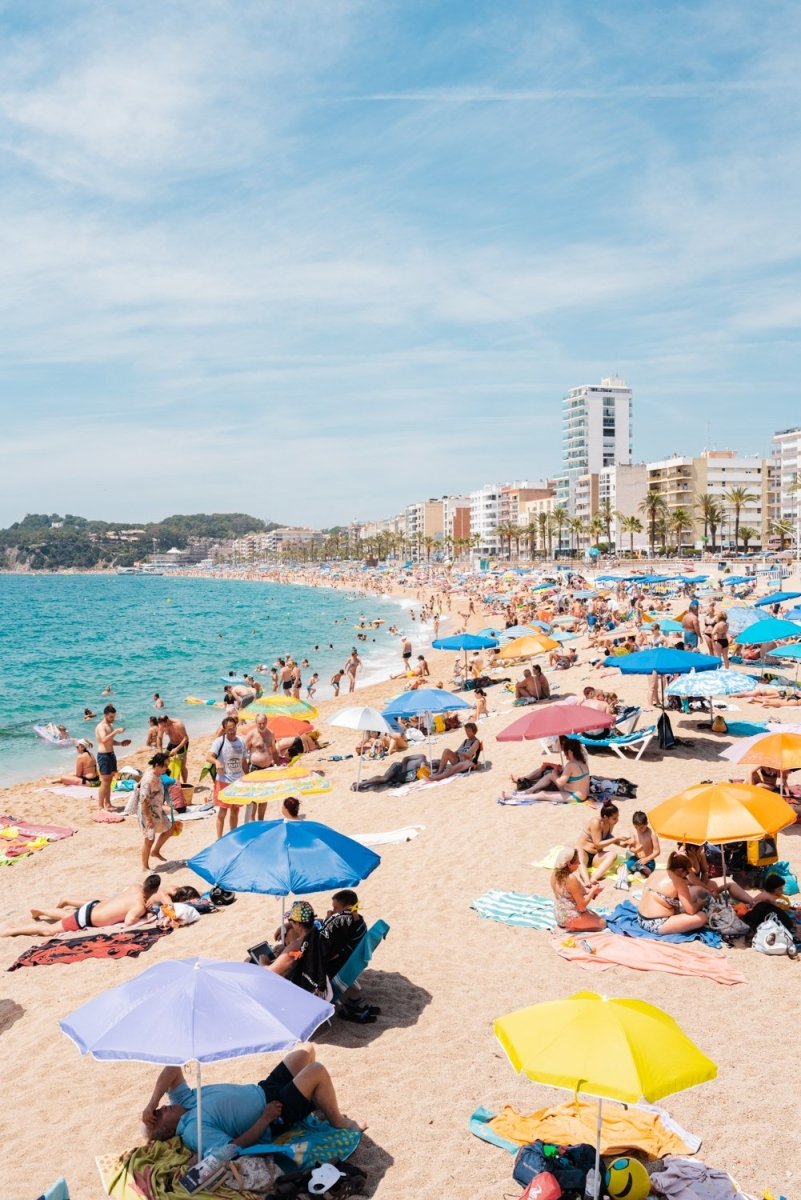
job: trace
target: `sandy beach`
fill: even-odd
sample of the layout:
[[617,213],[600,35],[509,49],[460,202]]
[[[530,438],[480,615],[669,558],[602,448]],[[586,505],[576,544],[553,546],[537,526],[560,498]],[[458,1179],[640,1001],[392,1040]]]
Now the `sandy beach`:
[[[567,1096],[516,1077],[492,1032],[492,1019],[514,1009],[584,989],[640,998],[665,1008],[719,1068],[717,1080],[663,1101],[670,1114],[704,1141],[698,1157],[731,1173],[746,1191],[801,1194],[801,1162],[786,1118],[795,1110],[794,1025],[798,963],[739,948],[726,952],[748,983],[728,988],[708,980],[615,968],[599,977],[557,957],[548,933],[483,920],[468,906],[488,888],[548,895],[549,872],[533,865],[554,845],[571,843],[585,816],[579,805],[505,808],[495,802],[510,776],[540,763],[538,743],[497,743],[494,736],[519,714],[503,686],[487,690],[490,715],[478,728],[492,769],[402,796],[351,791],[356,761],[329,762],[329,755],[352,753],[355,736],[326,722],[354,698],[322,701],[317,725],[330,745],[307,760],[326,769],[334,790],[303,802],[306,815],[348,833],[376,833],[414,824],[424,827],[413,841],[381,847],[382,864],[358,891],[367,922],[382,916],[392,928],[364,979],[366,996],[383,1009],[375,1025],[335,1022],[317,1035],[318,1056],[334,1078],[343,1110],[369,1124],[356,1160],[368,1173],[367,1195],[389,1200],[442,1196],[487,1200],[516,1193],[510,1155],[471,1136],[466,1125],[473,1108],[512,1104],[524,1112],[563,1101]],[[280,908],[273,898],[241,894],[234,905],[163,938],[141,958],[47,966],[5,974],[0,1017],[7,1081],[6,1128],[14,1134],[0,1165],[0,1196],[35,1196],[62,1173],[79,1200],[103,1195],[94,1158],[142,1143],[140,1115],[158,1069],[149,1064],[84,1060],[56,1023],[83,1002],[163,959],[197,955],[238,960],[254,942],[272,934]],[[133,818],[112,826],[93,823],[94,800],[51,794],[42,780],[1,790],[0,811],[22,819],[74,826],[76,834],[6,869],[0,917],[3,924],[24,920],[32,904],[54,905],[62,896],[102,897],[139,878],[140,829]],[[746,771],[718,757],[733,739],[698,729],[699,716],[672,713],[674,732],[693,743],[663,754],[655,745],[637,763],[602,755],[591,758],[593,773],[627,778],[640,786],[637,800],[621,801],[621,828],[630,829],[630,814],[699,781],[742,778]],[[253,1082],[278,1060],[245,1057],[204,1068],[204,1082]],[[167,849],[185,860],[213,839],[213,820],[190,822]],[[579,666],[549,675],[562,696],[598,680],[581,639]],[[648,681],[614,675],[602,681],[630,702],[644,703]],[[401,687],[392,680],[357,689],[355,701],[379,707]],[[801,871],[801,824],[780,836],[780,856]],[[5,970],[35,939],[0,939],[0,966]],[[453,655],[431,653],[432,679],[449,679]],[[767,710],[737,698],[737,720],[766,720]],[[196,781],[208,744],[200,739],[191,747],[190,780]],[[196,877],[174,860],[164,871],[172,882],[196,883]],[[598,903],[612,906],[620,897],[610,882]],[[328,894],[309,898],[319,913],[328,909]],[[463,740],[459,732],[442,737],[437,748]],[[768,714],[789,724],[795,712],[787,710]],[[639,725],[649,725],[656,715],[644,711]],[[480,613],[470,623],[474,629],[488,622]]]

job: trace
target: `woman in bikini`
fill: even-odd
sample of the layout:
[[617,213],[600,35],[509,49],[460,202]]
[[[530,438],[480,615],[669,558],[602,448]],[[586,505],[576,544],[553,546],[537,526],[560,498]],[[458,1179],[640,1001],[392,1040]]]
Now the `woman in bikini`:
[[543,772],[530,787],[521,789],[531,794],[536,792],[541,800],[551,800],[556,803],[583,802],[588,799],[590,778],[586,757],[582,745],[574,739],[567,737],[562,737],[559,742],[565,759],[562,770],[554,768]]
[[727,617],[723,610],[719,610],[716,615],[712,633],[713,647],[713,653],[720,656],[722,658],[724,670],[729,667],[729,629]]
[[669,855],[666,871],[653,877],[645,884],[638,908],[637,919],[640,926],[647,933],[660,936],[676,933],[687,933],[703,928],[708,922],[707,913],[700,910],[708,897],[707,890],[690,884],[691,866],[690,861],[686,855],[674,851]]
[[554,912],[558,928],[570,931],[598,931],[606,928],[606,921],[589,908],[589,903],[604,887],[602,880],[587,886],[578,876],[580,864],[578,850],[571,848],[561,850],[557,856],[551,878],[551,887],[554,897]]
[[62,776],[59,782],[65,786],[75,786],[82,785],[92,787],[99,787],[100,781],[96,761],[89,749],[89,743],[79,739],[76,743],[77,755],[74,774]]
[[594,812],[587,821],[579,837],[577,844],[580,864],[578,869],[579,879],[588,886],[590,882],[589,867],[593,867],[597,879],[601,879],[617,859],[621,846],[627,846],[628,838],[614,835],[614,830],[619,820],[619,808],[611,803],[605,803],[598,812]]

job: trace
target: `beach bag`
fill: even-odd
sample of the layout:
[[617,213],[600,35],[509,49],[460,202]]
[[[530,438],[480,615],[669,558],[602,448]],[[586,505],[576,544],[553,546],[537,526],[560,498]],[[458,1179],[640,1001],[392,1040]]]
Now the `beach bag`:
[[546,1171],[540,1173],[529,1182],[521,1196],[520,1200],[559,1200],[563,1195],[562,1187],[551,1173]]
[[657,730],[658,744],[660,749],[671,749],[676,745],[676,741],[670,720],[666,712],[663,712],[657,723]]
[[710,910],[708,923],[710,928],[721,935],[727,941],[746,936],[749,932],[749,927],[728,904],[720,901],[713,901],[710,906]]
[[788,955],[795,956],[795,946],[792,936],[775,915],[770,913],[758,927],[753,939],[752,947],[762,953],[769,955]]
[[595,1165],[595,1149],[586,1143],[573,1146],[558,1146],[538,1139],[519,1150],[515,1158],[512,1178],[526,1188],[539,1174],[551,1174],[564,1192],[583,1192],[588,1171]]

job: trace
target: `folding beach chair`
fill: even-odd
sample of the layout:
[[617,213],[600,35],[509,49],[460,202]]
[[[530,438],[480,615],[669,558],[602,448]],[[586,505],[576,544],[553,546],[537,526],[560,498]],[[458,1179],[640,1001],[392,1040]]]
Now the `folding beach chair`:
[[390,927],[386,921],[379,919],[373,923],[356,946],[338,973],[331,981],[336,1001],[347,989],[355,984],[360,976],[369,964],[376,949],[388,934]]
[[616,735],[603,738],[591,738],[581,735],[574,735],[576,739],[589,750],[598,749],[611,749],[620,759],[625,759],[624,750],[638,751],[634,754],[635,761],[639,760],[656,734],[656,725],[652,726],[623,735]]

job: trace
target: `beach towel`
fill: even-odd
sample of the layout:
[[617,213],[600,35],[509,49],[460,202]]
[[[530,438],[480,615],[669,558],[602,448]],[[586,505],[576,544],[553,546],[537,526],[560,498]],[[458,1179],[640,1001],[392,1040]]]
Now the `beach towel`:
[[425,826],[421,825],[412,825],[407,827],[381,833],[367,834],[353,834],[347,835],[352,839],[368,847],[406,842],[414,839],[420,831],[424,830]]
[[201,819],[211,816],[215,811],[215,807],[212,801],[199,805],[190,806],[184,811],[177,814],[178,819],[182,822]]
[[[491,889],[472,902],[470,906],[484,918],[511,925],[543,930],[548,930],[556,927],[552,897],[517,893]],[[596,907],[596,912],[604,916],[608,910]]]
[[125,815],[121,812],[110,811],[106,809],[97,809],[91,813],[91,820],[97,823],[119,823],[125,820]]
[[767,732],[769,727],[765,724],[743,721],[731,722],[727,721],[727,729],[728,735],[736,738],[747,737],[754,737]]
[[[641,971],[655,971],[677,975],[703,977],[724,985],[733,985],[747,982],[746,977],[732,966],[724,951],[716,952],[694,942],[681,945],[665,944],[658,940],[640,940],[606,932],[581,934],[573,946],[565,945],[565,934],[553,939],[552,946],[559,956],[591,971],[607,971],[618,965]],[[591,946],[591,952],[582,947],[583,940]]]
[[148,950],[162,937],[172,932],[171,928],[150,927],[146,929],[126,930],[110,933],[96,933],[88,936],[66,939],[54,938],[26,950],[7,970],[13,971],[23,967],[75,963],[89,958],[104,959],[117,959],[127,957],[136,957]]
[[[193,1154],[177,1137],[164,1142],[155,1142],[136,1148],[121,1155],[102,1155],[95,1158],[105,1195],[117,1200],[187,1200],[187,1193],[177,1182],[188,1169]],[[254,1194],[216,1186],[214,1192],[202,1191],[193,1193],[194,1200],[256,1200]]]
[[[470,1131],[482,1139],[514,1153],[522,1146],[538,1139],[560,1145],[575,1145],[582,1142],[595,1143],[596,1132],[597,1104],[593,1101],[569,1100],[559,1105],[520,1115],[512,1106],[505,1106],[497,1116],[482,1108],[476,1109],[469,1121]],[[654,1157],[670,1154],[694,1153],[700,1146],[700,1140],[685,1131],[660,1108],[649,1105],[634,1105],[623,1107],[610,1102],[604,1105],[601,1138],[601,1153],[612,1155],[638,1149]]]
[[62,840],[74,835],[77,831],[71,827],[59,826],[21,820],[8,814],[0,815],[0,831],[8,827],[16,828],[20,836],[32,838],[44,837],[49,841],[55,841]]
[[727,1173],[720,1169],[712,1168],[697,1160],[668,1155],[660,1167],[651,1177],[653,1191],[672,1200],[749,1200]]
[[287,1161],[288,1169],[307,1168],[326,1161],[340,1162],[348,1158],[358,1146],[362,1135],[358,1130],[336,1128],[311,1114],[303,1121],[274,1140],[251,1146],[241,1152],[245,1155],[272,1155]]
[[85,785],[58,785],[35,790],[62,796],[67,796],[71,798],[97,798],[98,787],[93,788]]
[[657,940],[661,943],[688,943],[695,939],[712,948],[720,948],[722,940],[719,934],[708,928],[703,928],[685,933],[677,933],[660,935],[647,933],[638,922],[636,905],[627,900],[620,903],[607,918],[607,925],[611,932],[636,938]]

